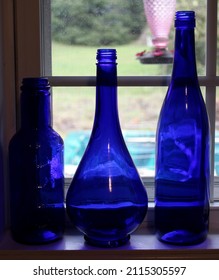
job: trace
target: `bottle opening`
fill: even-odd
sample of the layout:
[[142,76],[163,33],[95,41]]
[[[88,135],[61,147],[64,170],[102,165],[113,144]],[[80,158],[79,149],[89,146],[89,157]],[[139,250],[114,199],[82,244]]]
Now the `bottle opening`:
[[195,26],[195,12],[193,11],[177,11],[175,17],[175,27],[187,27],[194,28]]
[[96,57],[98,62],[106,63],[115,62],[117,58],[117,53],[116,49],[98,49],[97,52],[97,57]]
[[44,77],[25,77],[27,78],[23,78],[22,83],[21,90],[27,89],[36,90],[48,90],[50,88],[50,84],[49,83],[48,78]]

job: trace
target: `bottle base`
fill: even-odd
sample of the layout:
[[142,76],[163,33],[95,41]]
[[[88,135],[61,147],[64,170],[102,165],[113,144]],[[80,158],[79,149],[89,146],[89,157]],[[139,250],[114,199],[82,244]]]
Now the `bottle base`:
[[41,245],[46,244],[57,241],[58,240],[62,238],[63,234],[63,232],[56,233],[56,232],[49,230],[39,230],[27,234],[26,232],[24,233],[16,233],[12,232],[12,238],[17,242],[22,244],[33,245]]
[[156,234],[157,237],[159,241],[170,244],[175,245],[195,245],[201,243],[205,241],[207,237],[207,230],[206,232],[198,233],[200,234],[195,233],[185,230],[174,230],[174,231],[162,233],[158,231]]
[[123,238],[114,240],[100,239],[90,238],[89,236],[85,235],[84,234],[84,238],[87,243],[88,244],[97,247],[114,248],[119,247],[126,244],[130,239],[130,235],[128,235]]

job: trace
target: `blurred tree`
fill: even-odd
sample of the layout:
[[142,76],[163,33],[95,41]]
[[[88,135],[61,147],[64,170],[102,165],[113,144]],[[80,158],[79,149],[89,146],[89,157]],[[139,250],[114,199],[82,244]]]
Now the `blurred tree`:
[[145,17],[143,11],[143,0],[132,0],[128,1],[118,0],[110,0],[112,1],[104,0],[67,0],[63,1],[57,0],[52,0],[52,36],[54,40],[68,44],[96,46],[103,45],[105,46],[118,44],[116,45],[125,44],[137,39],[140,35],[145,25]]
[[206,0],[198,0],[200,1],[194,0],[189,0],[191,1],[183,0],[179,0],[181,1],[176,1],[176,9],[179,10],[194,10],[196,13],[196,26],[195,33],[196,53],[197,67],[199,75],[201,74],[205,74],[205,66],[204,68],[205,62],[205,53],[206,43],[205,45],[206,39]]
[[[147,24],[144,12],[143,0],[89,0],[67,0],[63,1],[57,0],[52,0],[52,36],[53,40],[67,44],[73,45],[100,46],[120,45],[130,43],[138,39],[142,34]],[[176,10],[196,10],[197,21],[195,34],[196,38],[196,48],[197,66],[199,74],[204,74],[205,56],[206,7],[206,0],[189,0],[191,1],[181,0],[176,2]],[[174,28],[171,28],[169,48],[174,48]],[[169,67],[167,67],[167,72],[169,72]]]

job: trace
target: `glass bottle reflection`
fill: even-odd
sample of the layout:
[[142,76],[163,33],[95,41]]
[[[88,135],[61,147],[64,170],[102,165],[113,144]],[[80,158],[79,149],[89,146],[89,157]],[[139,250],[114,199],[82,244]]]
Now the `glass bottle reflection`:
[[147,201],[147,194],[125,144],[122,134],[119,121],[117,103],[117,81],[116,50],[110,49],[99,49],[97,53],[97,75],[96,98],[96,108],[93,128],[88,145],[68,190],[66,202],[68,215],[73,223],[85,236],[85,240],[92,245],[107,247],[114,247],[122,245],[128,241],[132,232],[140,225],[146,215],[148,199]]
[[12,138],[9,145],[9,160],[11,208],[11,225],[12,235],[15,240],[19,242],[36,244],[49,242],[57,239],[61,237],[63,233],[65,220],[64,201],[64,186],[63,163],[63,139],[51,128],[51,119],[50,106],[51,98],[49,90],[49,84],[47,78],[23,78],[21,97],[21,128]]
[[155,188],[155,218],[156,232],[159,240],[169,243],[182,245],[202,242],[206,238],[208,231],[209,205],[209,148],[210,144],[209,125],[207,113],[205,105],[198,82],[196,67],[194,30],[195,24],[195,13],[192,11],[180,11],[176,13],[175,24],[176,29],[174,63],[171,82],[161,110],[157,131],[157,144],[156,165]]

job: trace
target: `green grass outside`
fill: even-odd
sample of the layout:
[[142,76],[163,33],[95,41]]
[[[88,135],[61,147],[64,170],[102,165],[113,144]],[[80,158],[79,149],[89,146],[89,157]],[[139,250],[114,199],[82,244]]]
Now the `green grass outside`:
[[[95,106],[95,88],[85,87],[58,87],[53,89],[53,118],[54,128],[65,138],[67,134],[74,130],[84,129],[89,130],[92,128]],[[151,88],[141,87],[120,87],[118,90],[118,101],[120,120],[122,129],[155,130],[160,108],[166,92],[166,88],[150,87]],[[96,76],[96,47],[72,46],[68,46],[57,43],[53,43],[52,51],[53,71],[53,76],[78,76],[83,75]],[[131,44],[117,47],[116,46],[118,58],[118,75],[122,76],[126,75],[141,76],[162,74],[162,68],[166,71],[165,65],[143,65],[135,57],[136,53],[144,50],[144,46],[137,44]]]
[[[52,67],[54,76],[67,76],[69,75],[74,76],[85,75],[94,76],[96,73],[96,54],[98,47],[74,46],[64,45],[59,43],[53,42],[52,51],[53,63]],[[122,76],[135,75],[139,76],[143,75],[153,75],[162,74],[160,66],[156,65],[144,65],[139,62],[136,58],[136,53],[143,51],[146,47],[139,44],[133,43],[133,44],[111,47],[109,48],[116,48],[117,52],[118,71],[118,75]],[[164,69],[165,72],[165,66]]]

